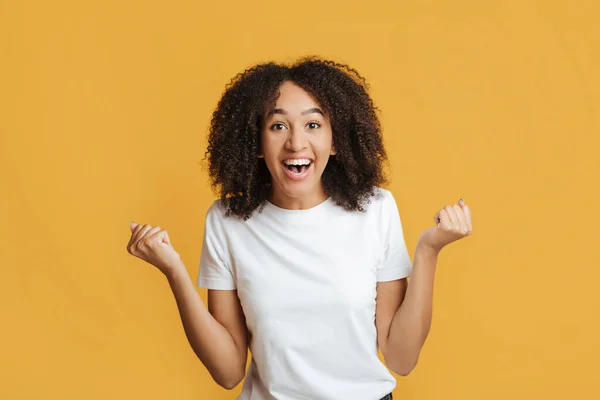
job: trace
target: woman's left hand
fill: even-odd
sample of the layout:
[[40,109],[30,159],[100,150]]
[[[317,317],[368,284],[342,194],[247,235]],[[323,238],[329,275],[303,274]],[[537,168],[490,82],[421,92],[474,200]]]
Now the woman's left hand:
[[465,204],[462,198],[458,203],[452,206],[448,205],[436,213],[434,219],[437,225],[429,229],[422,233],[419,239],[419,244],[427,246],[438,253],[444,247],[449,244],[472,234],[472,221],[470,208]]

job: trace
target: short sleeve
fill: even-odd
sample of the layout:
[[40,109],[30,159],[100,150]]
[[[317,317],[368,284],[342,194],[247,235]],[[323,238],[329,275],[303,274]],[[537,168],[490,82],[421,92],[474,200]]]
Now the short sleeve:
[[200,260],[200,265],[196,283],[198,287],[220,290],[232,290],[236,289],[235,279],[226,256],[226,245],[222,221],[224,217],[221,208],[216,201],[209,209],[206,217],[205,228]]
[[382,194],[384,198],[380,215],[382,219],[381,223],[383,242],[383,259],[378,269],[377,278],[378,282],[390,281],[404,278],[409,276],[412,270],[412,264],[404,238],[403,230],[400,215],[394,198],[391,192],[384,190]]

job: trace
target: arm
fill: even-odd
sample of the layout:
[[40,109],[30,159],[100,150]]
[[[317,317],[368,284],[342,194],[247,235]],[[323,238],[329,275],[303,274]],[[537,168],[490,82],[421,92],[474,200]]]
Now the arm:
[[172,268],[167,278],[175,298],[186,335],[191,347],[210,373],[216,383],[227,389],[232,389],[244,378],[247,358],[247,330],[244,316],[236,290],[208,290],[208,310],[198,294],[182,262],[177,268]]
[[461,200],[453,206],[448,205],[436,213],[434,219],[437,225],[427,230],[420,235],[415,253],[410,283],[400,281],[384,282],[377,287],[378,292],[377,311],[376,318],[380,318],[378,325],[378,339],[388,367],[395,372],[401,375],[408,375],[416,365],[421,350],[428,335],[431,326],[434,278],[439,253],[448,244],[472,234],[472,220],[470,208]]
[[378,334],[378,341],[388,367],[397,374],[404,376],[408,375],[416,366],[420,352],[429,333],[432,317],[433,285],[438,253],[426,246],[418,245],[415,252],[413,268],[409,284],[406,279],[387,282],[379,282],[377,288],[377,313],[376,317]]

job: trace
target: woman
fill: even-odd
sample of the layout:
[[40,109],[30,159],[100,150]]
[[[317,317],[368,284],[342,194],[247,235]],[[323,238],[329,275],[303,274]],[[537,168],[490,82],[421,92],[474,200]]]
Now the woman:
[[[383,165],[386,159],[378,118],[364,79],[350,67],[317,58],[305,58],[290,66],[270,63],[255,66],[236,76],[228,86],[212,117],[207,156],[212,183],[221,194],[208,211],[197,286],[208,288],[208,309],[204,306],[165,230],[157,226],[131,224],[132,234],[127,251],[158,267],[166,276],[174,293],[189,343],[217,383],[228,390],[238,385],[246,374],[247,350],[251,350],[252,358],[239,400],[341,399],[360,400],[390,399],[396,382],[389,370],[405,376],[414,368],[431,324],[433,282],[438,254],[445,245],[472,233],[471,214],[464,202],[442,208],[435,215],[436,225],[420,235],[412,264],[406,247],[400,217],[392,193],[380,187],[385,183]],[[378,359],[378,347],[383,353],[385,364]]]

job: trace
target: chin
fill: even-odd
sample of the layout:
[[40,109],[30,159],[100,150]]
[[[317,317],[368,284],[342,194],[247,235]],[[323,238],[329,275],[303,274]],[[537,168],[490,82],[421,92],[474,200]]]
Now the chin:
[[311,194],[314,191],[307,185],[300,185],[297,184],[293,185],[287,185],[282,187],[283,189],[283,193],[287,196],[291,198],[301,198]]
[[314,182],[305,181],[299,182],[289,182],[284,176],[283,182],[279,181],[278,185],[281,190],[281,192],[290,198],[302,198],[310,195],[314,193],[319,191],[319,185]]

